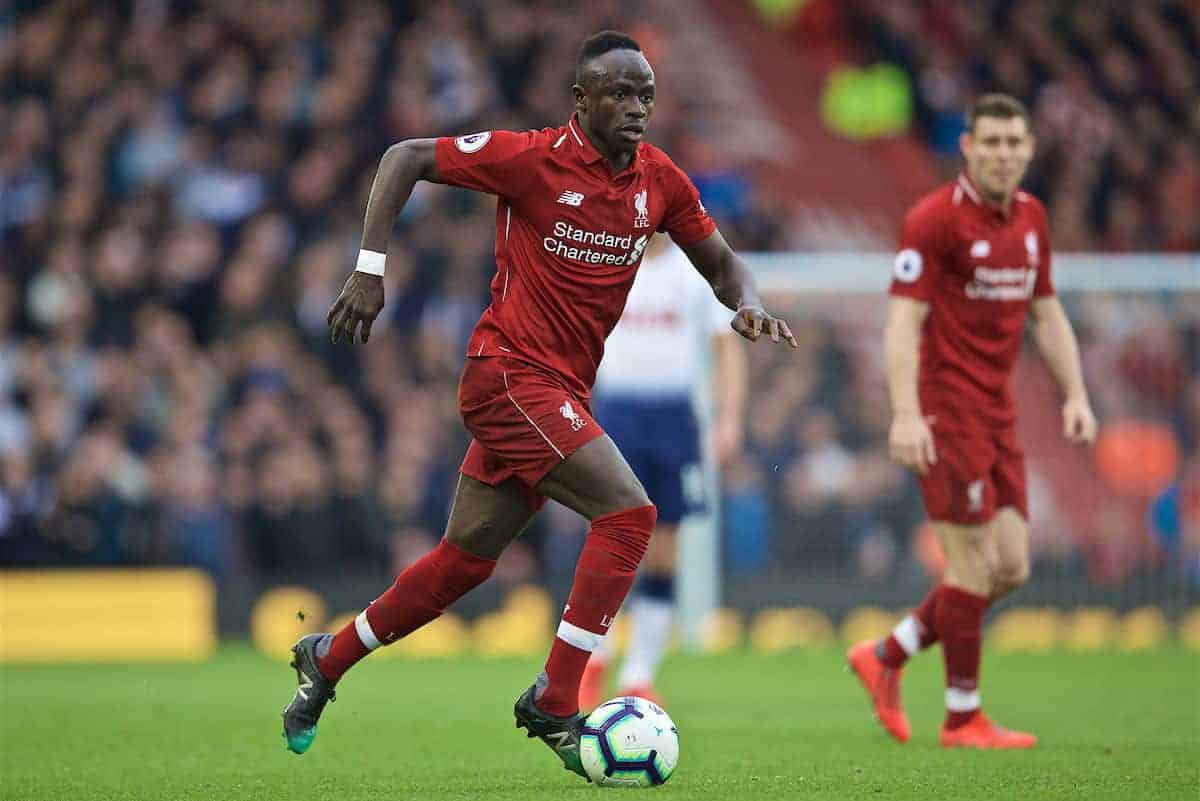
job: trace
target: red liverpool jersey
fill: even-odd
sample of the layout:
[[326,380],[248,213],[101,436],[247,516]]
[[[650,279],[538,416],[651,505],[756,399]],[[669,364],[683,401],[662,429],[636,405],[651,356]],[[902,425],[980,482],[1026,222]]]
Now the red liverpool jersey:
[[1031,299],[1053,295],[1050,247],[1045,209],[1037,199],[1022,191],[1016,192],[1008,213],[986,202],[964,174],[925,197],[910,210],[904,222],[894,266],[890,294],[928,302],[930,310],[922,331],[919,372],[920,403],[925,414],[967,413],[990,426],[1011,425],[1016,417],[1007,383],[1022,344],[1024,322]]
[[506,354],[552,370],[562,376],[574,392],[587,399],[603,354],[604,341],[620,316],[648,238],[655,231],[666,231],[681,246],[699,242],[716,229],[689,178],[658,148],[641,142],[631,165],[617,175],[583,133],[575,116],[564,127],[522,132],[494,131],[437,140],[436,165],[441,182],[498,195],[495,255],[497,270],[491,284],[492,301],[475,327],[468,346],[469,357]]

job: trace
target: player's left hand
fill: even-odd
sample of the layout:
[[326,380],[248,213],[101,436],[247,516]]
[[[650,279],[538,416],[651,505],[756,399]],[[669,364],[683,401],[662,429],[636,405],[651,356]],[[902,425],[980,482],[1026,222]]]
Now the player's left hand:
[[368,340],[373,322],[383,307],[385,295],[382,277],[357,270],[351,273],[327,315],[327,322],[331,330],[331,341],[335,344],[344,338],[347,343],[354,344],[361,322],[361,342],[365,344]]
[[1068,399],[1062,408],[1063,428],[1063,434],[1071,443],[1079,445],[1089,445],[1094,442],[1097,432],[1097,421],[1086,399]]
[[760,336],[765,333],[770,335],[771,341],[777,343],[784,339],[794,348],[798,348],[798,344],[786,322],[767,313],[761,305],[749,305],[740,307],[731,322],[731,326],[736,333],[752,342],[757,341]]

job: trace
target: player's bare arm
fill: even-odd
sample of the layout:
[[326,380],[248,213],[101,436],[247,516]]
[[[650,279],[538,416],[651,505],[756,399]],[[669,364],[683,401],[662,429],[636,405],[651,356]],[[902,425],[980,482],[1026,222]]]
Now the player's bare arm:
[[691,262],[711,286],[716,297],[727,307],[736,312],[731,323],[733,330],[750,341],[756,341],[765,331],[775,343],[785,340],[794,348],[798,348],[798,343],[785,321],[770,314],[764,309],[754,278],[744,261],[733,252],[719,231],[714,231],[711,235],[696,243],[682,247]]
[[[394,220],[406,202],[418,180],[437,181],[434,139],[413,139],[394,144],[383,154],[369,194],[361,249],[376,254],[385,254]],[[374,320],[382,309],[385,300],[382,276],[357,269],[351,273],[327,315],[327,322],[331,330],[331,341],[336,343],[343,339],[351,344],[355,342],[357,332],[361,329],[361,343],[367,343]]]
[[884,336],[884,345],[888,384],[893,414],[893,419],[889,434],[889,453],[893,460],[924,475],[937,460],[932,433],[920,409],[917,386],[921,328],[929,312],[929,303],[903,297],[894,297],[890,300]]
[[1051,296],[1034,299],[1030,308],[1034,338],[1040,352],[1064,397],[1062,412],[1064,436],[1074,444],[1091,444],[1096,438],[1097,424],[1083,379],[1078,346],[1072,327],[1058,298]]

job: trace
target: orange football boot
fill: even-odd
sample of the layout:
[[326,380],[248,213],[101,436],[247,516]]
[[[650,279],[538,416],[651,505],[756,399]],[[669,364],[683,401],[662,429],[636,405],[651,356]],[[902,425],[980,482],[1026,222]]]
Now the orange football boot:
[[903,670],[886,667],[877,657],[875,641],[864,641],[850,648],[847,657],[851,668],[856,674],[871,700],[877,719],[886,731],[900,743],[907,743],[911,736],[911,728],[901,703],[900,681]]
[[1029,733],[1008,730],[992,722],[981,710],[966,724],[955,729],[941,728],[940,737],[941,745],[946,748],[1007,749],[1026,749],[1034,747],[1037,742],[1036,736]]
[[579,694],[579,708],[586,715],[603,701],[608,666],[606,661],[598,659],[593,655],[588,661],[581,679]]

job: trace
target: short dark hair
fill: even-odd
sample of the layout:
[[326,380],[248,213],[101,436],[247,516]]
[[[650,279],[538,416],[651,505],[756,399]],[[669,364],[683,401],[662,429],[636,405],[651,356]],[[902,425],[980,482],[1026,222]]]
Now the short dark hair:
[[597,57],[613,50],[624,49],[641,52],[641,48],[637,41],[625,34],[611,30],[604,30],[592,35],[585,40],[580,48],[576,63],[575,78],[576,83],[582,85],[583,81],[583,68],[588,62]]
[[1010,95],[1002,93],[989,93],[981,96],[972,103],[967,113],[967,131],[973,134],[978,118],[987,117],[1009,119],[1018,117],[1024,119],[1028,130],[1032,130],[1031,118],[1027,109],[1021,101]]

